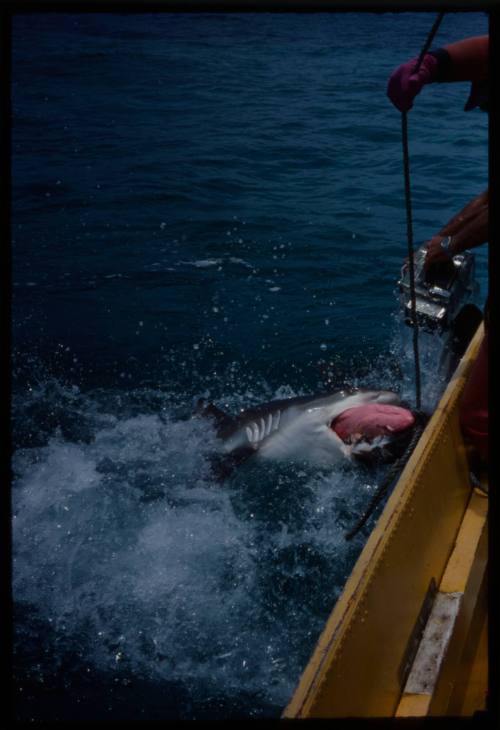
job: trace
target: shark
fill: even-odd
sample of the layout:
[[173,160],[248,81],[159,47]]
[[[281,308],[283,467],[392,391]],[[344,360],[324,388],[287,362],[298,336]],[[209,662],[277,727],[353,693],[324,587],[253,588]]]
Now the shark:
[[241,411],[234,416],[200,398],[196,410],[197,414],[212,419],[222,447],[216,468],[220,476],[228,476],[235,467],[251,457],[264,460],[306,462],[323,466],[333,465],[342,460],[359,460],[365,462],[393,460],[402,446],[410,440],[415,419],[411,411],[404,406],[396,393],[387,390],[343,389],[333,393],[274,400]]

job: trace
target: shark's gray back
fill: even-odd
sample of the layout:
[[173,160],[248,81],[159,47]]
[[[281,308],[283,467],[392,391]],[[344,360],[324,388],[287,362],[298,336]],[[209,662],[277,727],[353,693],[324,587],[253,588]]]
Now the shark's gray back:
[[343,400],[350,395],[362,391],[345,389],[334,393],[311,396],[301,396],[285,399],[279,399],[267,402],[254,407],[249,408],[234,416],[227,416],[219,421],[218,425],[217,436],[222,439],[228,439],[236,432],[248,423],[255,422],[259,422],[263,418],[265,422],[269,421],[269,417],[280,418],[284,412],[292,408],[305,409],[332,405]]

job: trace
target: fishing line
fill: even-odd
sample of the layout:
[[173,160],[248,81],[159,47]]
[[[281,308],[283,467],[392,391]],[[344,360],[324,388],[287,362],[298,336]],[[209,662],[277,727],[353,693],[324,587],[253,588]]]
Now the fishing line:
[[360,531],[388,491],[390,487],[399,477],[399,475],[414,449],[424,429],[428,417],[422,413],[414,413],[417,419],[417,424],[411,440],[402,456],[391,466],[383,482],[377,489],[362,516],[351,530],[345,534],[345,540],[349,541]]
[[[416,302],[414,258],[411,194],[408,140],[408,128],[407,111],[401,111],[402,134],[403,162],[407,231],[409,278],[410,288],[411,315],[413,334],[413,346],[415,370],[416,409],[421,410],[421,377],[418,338],[419,333],[416,312]],[[435,21],[421,51],[414,69],[413,74],[418,73],[424,57],[430,47],[445,13],[440,11]]]
[[[408,258],[411,310],[411,316],[413,335],[413,347],[415,370],[416,412],[421,421],[416,427],[411,441],[404,453],[392,466],[381,485],[377,489],[363,515],[357,523],[345,536],[346,541],[352,539],[365,524],[392,484],[398,477],[400,472],[416,445],[424,429],[421,412],[421,375],[418,337],[419,333],[416,312],[416,301],[414,259],[410,174],[408,139],[408,128],[407,111],[401,111],[404,183],[407,229]],[[424,43],[413,72],[414,74],[418,73],[425,55],[430,47],[445,13],[440,11]]]

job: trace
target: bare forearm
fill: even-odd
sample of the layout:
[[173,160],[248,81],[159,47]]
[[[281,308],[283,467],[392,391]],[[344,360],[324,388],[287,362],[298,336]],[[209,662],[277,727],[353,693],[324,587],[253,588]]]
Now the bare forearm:
[[[466,205],[466,206],[457,214],[434,236],[426,244],[427,251],[424,266],[425,270],[429,269],[435,264],[448,260],[450,256],[461,253],[468,249],[477,247],[488,241],[488,190]],[[447,237],[451,238],[444,248],[443,243]]]
[[489,198],[488,190],[486,190],[470,202],[454,216],[450,220],[440,231],[438,235],[444,236],[455,235],[465,226],[479,215],[487,214]]
[[484,207],[475,216],[465,223],[462,226],[455,234],[446,234],[452,236],[452,248],[454,254],[463,252],[467,249],[474,248],[483,244],[488,241],[488,208]]
[[487,78],[488,72],[489,37],[486,35],[467,38],[451,44],[444,46],[443,49],[449,55],[440,64],[439,75],[436,80],[445,82],[456,81],[477,81]]

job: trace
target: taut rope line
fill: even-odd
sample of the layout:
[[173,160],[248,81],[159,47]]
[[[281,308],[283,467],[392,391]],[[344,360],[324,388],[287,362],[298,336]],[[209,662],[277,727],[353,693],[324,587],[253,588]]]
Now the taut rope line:
[[[413,345],[415,368],[416,410],[421,410],[421,380],[418,338],[418,323],[416,313],[416,298],[415,287],[413,237],[409,156],[408,143],[408,128],[407,111],[401,111],[402,133],[403,161],[407,230],[408,258],[411,305],[411,315],[413,330]],[[430,47],[445,13],[441,11],[437,17],[420,53],[413,73],[418,73],[424,57]]]
[[[418,339],[418,323],[416,315],[416,300],[414,266],[413,232],[411,198],[407,111],[401,111],[402,132],[403,162],[407,231],[409,278],[410,282],[411,312],[413,335],[413,347],[415,368],[416,411],[418,416],[422,419],[421,408],[421,378]],[[376,491],[363,515],[352,529],[344,535],[346,540],[352,539],[364,525],[399,474],[416,445],[422,433],[424,426],[422,421],[416,426],[412,439],[402,456],[393,464],[382,483]],[[430,47],[445,13],[440,11],[430,31],[418,58],[413,73],[417,73],[425,55]]]

